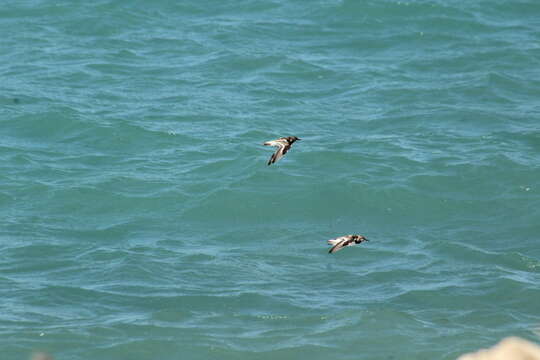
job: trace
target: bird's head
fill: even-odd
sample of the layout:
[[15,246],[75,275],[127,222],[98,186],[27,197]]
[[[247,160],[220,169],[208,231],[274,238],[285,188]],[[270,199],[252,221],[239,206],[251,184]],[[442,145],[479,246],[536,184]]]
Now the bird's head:
[[291,136],[287,137],[287,140],[292,143],[298,140],[302,140],[301,139],[295,136]]
[[365,241],[369,241],[370,240],[365,237],[366,236],[360,235],[355,235],[355,242],[360,243]]

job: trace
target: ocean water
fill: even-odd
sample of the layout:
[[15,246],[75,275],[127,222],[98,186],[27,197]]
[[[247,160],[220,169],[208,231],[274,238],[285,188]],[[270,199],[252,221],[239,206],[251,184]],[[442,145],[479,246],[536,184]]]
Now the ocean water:
[[[0,9],[0,358],[5,360],[28,359],[32,351],[47,351],[59,360],[259,359],[451,359],[514,334],[537,342],[540,321],[540,2],[536,0],[420,1],[361,0],[117,1],[4,0]],[[272,151],[262,142],[289,134],[302,138],[279,163],[265,166]],[[352,233],[364,234],[372,241],[329,255],[326,239]]]

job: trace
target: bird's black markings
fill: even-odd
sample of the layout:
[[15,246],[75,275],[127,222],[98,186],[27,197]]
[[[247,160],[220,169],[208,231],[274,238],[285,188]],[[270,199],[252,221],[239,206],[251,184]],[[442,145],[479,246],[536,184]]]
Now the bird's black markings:
[[274,140],[269,141],[264,143],[264,145],[269,146],[274,146],[278,148],[268,161],[267,165],[271,165],[281,159],[288,151],[291,147],[294,142],[301,139],[297,137],[293,136],[284,137]]

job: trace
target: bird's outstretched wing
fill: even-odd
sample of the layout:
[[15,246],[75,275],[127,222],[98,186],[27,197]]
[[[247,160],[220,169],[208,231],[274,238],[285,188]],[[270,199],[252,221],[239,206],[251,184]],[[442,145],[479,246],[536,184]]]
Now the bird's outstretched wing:
[[287,152],[290,148],[290,145],[280,144],[278,148],[274,154],[272,155],[267,164],[268,165],[270,165],[281,159]]
[[286,138],[278,138],[280,139],[269,141],[264,143],[264,145],[269,146],[273,146],[277,147],[277,149],[273,155],[270,158],[267,164],[268,165],[270,165],[281,159],[287,152],[290,148],[291,146]]
[[326,242],[330,245],[335,245],[342,241],[347,239],[349,237],[345,236],[341,236],[333,239],[330,239]]
[[349,246],[349,245],[355,241],[348,237],[343,237],[342,240],[336,243],[335,244],[329,251],[329,253],[333,253],[338,251],[345,247]]

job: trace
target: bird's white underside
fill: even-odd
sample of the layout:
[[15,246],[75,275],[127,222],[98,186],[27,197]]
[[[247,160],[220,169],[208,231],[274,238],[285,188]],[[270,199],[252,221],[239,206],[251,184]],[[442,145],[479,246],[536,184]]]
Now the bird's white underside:
[[282,142],[278,140],[274,140],[266,142],[263,144],[269,146],[283,147],[285,144]]
[[328,242],[329,245],[336,245],[338,243],[348,239],[347,235],[342,237],[340,237],[333,239],[329,239]]

